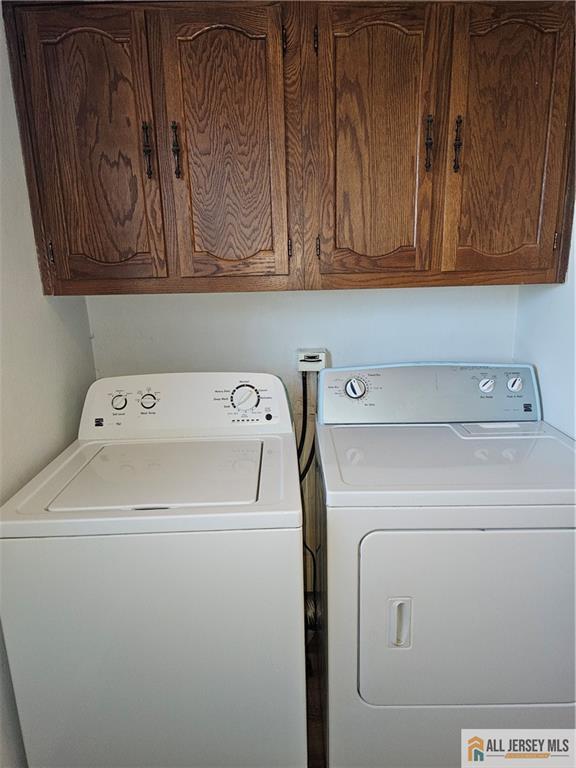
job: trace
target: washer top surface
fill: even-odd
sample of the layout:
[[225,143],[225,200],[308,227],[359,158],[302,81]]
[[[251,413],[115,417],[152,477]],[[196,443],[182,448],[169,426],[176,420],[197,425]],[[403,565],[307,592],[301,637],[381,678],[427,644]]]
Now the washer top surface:
[[292,423],[284,387],[278,378],[268,374],[222,373],[185,373],[120,377],[96,381],[87,394],[79,431],[79,438],[0,509],[0,534],[3,538],[236,530],[295,528],[302,524],[298,468]]
[[144,510],[217,505],[241,505],[257,502],[263,442],[256,440],[199,440],[186,442],[119,444],[108,444],[101,447],[79,473],[60,492],[48,506],[48,512],[63,512],[117,510]]

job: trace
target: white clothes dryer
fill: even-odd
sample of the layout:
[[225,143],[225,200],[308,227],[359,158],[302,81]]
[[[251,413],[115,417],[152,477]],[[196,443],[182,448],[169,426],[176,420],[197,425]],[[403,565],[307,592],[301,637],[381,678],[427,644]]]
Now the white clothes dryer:
[[77,440],[5,505],[0,513],[2,572],[1,611],[8,656],[29,768],[304,768],[306,764],[305,666],[301,507],[295,442],[285,390],[279,379],[268,374],[192,373],[121,377],[99,380],[88,391]]
[[324,566],[322,591],[326,596],[328,768],[457,768],[461,763],[461,729],[574,728],[575,442],[541,420],[540,395],[532,366],[449,363],[324,370],[320,375],[317,442],[323,494]]

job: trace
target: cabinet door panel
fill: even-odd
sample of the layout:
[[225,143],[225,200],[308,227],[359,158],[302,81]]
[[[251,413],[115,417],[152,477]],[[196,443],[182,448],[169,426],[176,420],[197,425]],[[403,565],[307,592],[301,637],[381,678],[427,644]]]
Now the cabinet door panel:
[[169,157],[167,172],[167,205],[174,210],[179,270],[183,276],[192,277],[259,275],[283,275],[288,274],[286,166],[284,142],[284,107],[280,8],[276,6],[259,8],[218,8],[214,6],[150,14],[152,36],[161,40],[164,101],[162,114],[164,135],[171,143],[177,137],[181,155],[180,175],[176,174],[175,158]]
[[159,189],[155,157],[151,156],[152,178],[147,178],[142,123],[146,122],[151,153],[154,146],[149,79],[143,13],[115,9],[80,8],[73,11],[68,9],[24,11],[20,16],[29,55],[30,94],[47,240],[52,242],[58,277],[65,279],[90,278],[118,279],[162,276],[166,274]]
[[546,269],[554,264],[554,234],[560,202],[562,169],[565,148],[571,62],[570,33],[571,8],[566,4],[502,4],[463,6],[456,7],[454,41],[453,93],[451,115],[453,130],[458,116],[462,118],[459,169],[454,169],[455,151],[453,147],[447,172],[447,203],[445,215],[444,270]]
[[[319,118],[317,148],[321,218],[320,247],[321,273],[356,273],[395,270],[420,270],[428,268],[434,158],[434,149],[430,154],[430,167],[426,170],[425,149],[427,116],[437,121],[435,93],[435,82],[438,75],[435,58],[435,7],[423,4],[405,5],[392,4],[379,7],[319,6]],[[434,140],[434,123],[430,127],[430,138]]]

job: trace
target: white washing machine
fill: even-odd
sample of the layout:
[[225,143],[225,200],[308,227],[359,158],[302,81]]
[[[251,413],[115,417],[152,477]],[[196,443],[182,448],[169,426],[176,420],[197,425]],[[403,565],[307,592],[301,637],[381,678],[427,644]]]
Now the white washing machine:
[[324,370],[320,376],[317,442],[324,497],[326,622],[327,636],[328,764],[330,768],[455,768],[460,765],[460,729],[574,728],[574,625],[575,533],[574,442],[541,420],[540,396],[531,365],[423,364]]
[[11,674],[30,768],[305,768],[306,759],[305,668],[301,506],[296,451],[287,399],[280,379],[266,374],[192,373],[121,377],[97,381],[88,391],[77,440],[0,510],[2,573],[1,612]]

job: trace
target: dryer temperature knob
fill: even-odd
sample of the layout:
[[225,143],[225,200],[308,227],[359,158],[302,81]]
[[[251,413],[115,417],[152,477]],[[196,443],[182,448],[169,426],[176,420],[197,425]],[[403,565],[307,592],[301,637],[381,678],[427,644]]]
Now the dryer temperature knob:
[[353,399],[359,399],[363,397],[366,393],[367,389],[366,384],[363,380],[359,378],[353,377],[346,382],[345,387],[345,392],[347,396]]

